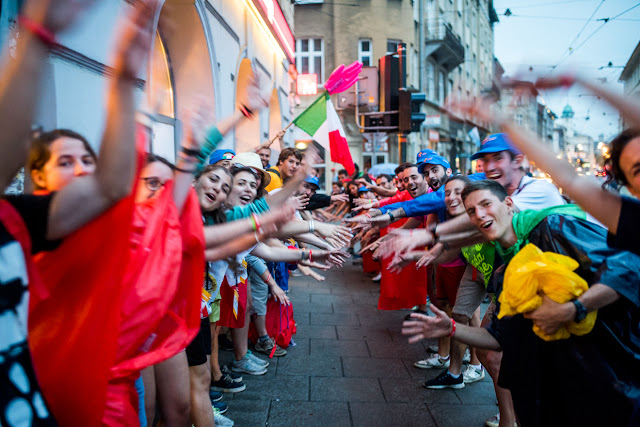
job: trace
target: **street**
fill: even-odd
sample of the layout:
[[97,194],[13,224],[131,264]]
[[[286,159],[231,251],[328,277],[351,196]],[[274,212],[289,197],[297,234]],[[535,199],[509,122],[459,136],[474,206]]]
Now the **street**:
[[[361,268],[350,261],[342,269],[326,272],[326,280],[322,283],[306,277],[290,277],[290,294],[298,327],[295,347],[289,348],[287,356],[271,359],[267,374],[260,376],[243,375],[248,389],[234,395],[226,393],[223,400],[230,405],[226,415],[241,426],[482,426],[486,419],[498,412],[492,383],[488,375],[484,380],[461,389],[426,390],[421,383],[440,374],[440,369],[423,370],[413,367],[414,362],[427,356],[427,342],[410,345],[400,331],[403,318],[408,311],[381,312],[377,310],[379,286],[362,273]],[[230,363],[233,352],[220,352],[221,363]]]

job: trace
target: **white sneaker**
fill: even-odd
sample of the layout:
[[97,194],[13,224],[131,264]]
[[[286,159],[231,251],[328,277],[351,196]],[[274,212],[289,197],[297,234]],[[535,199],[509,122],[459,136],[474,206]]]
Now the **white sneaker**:
[[374,277],[372,279],[373,282],[380,282],[381,280],[381,272],[379,273]]
[[471,357],[470,351],[469,348],[467,348],[464,354],[463,359],[463,363],[470,363]]
[[232,365],[231,370],[235,372],[245,373],[251,375],[264,375],[267,371],[266,367],[257,364],[249,357],[249,353],[239,361],[233,361]]
[[485,378],[485,371],[483,367],[479,370],[469,365],[463,374],[464,383],[468,384],[480,381]]
[[234,421],[221,414],[219,410],[218,409],[214,407],[213,409],[214,413],[214,418],[215,426],[218,427],[230,427],[234,426]]
[[269,362],[262,359],[256,356],[249,350],[247,352],[247,357],[248,355],[249,359],[253,361],[253,363],[257,364],[257,365],[265,367],[265,368],[269,366]]
[[426,359],[415,362],[414,366],[421,369],[442,368],[448,368],[450,364],[450,358],[442,359],[438,354],[434,354]]

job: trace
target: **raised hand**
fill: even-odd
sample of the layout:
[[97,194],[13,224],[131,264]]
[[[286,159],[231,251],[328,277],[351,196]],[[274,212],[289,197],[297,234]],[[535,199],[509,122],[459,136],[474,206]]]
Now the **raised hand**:
[[36,22],[41,23],[44,28],[55,34],[68,28],[76,22],[83,11],[97,2],[93,0],[30,0],[24,7],[23,14]]
[[445,312],[438,309],[432,304],[430,307],[436,317],[432,317],[417,313],[411,313],[412,320],[403,322],[402,335],[410,335],[409,339],[409,343],[415,343],[428,338],[437,338],[446,336],[450,334],[452,329],[452,321]]
[[264,79],[254,73],[254,76],[249,81],[249,83],[245,91],[241,91],[239,95],[238,103],[245,106],[255,114],[262,109],[268,106],[269,104],[271,94]]
[[553,89],[561,87],[568,88],[572,86],[576,81],[576,76],[572,74],[561,74],[556,76],[541,78],[536,81],[535,86],[538,89]]
[[113,64],[115,70],[116,76],[131,80],[136,79],[147,62],[147,58],[151,48],[151,41],[153,37],[153,21],[158,5],[158,0],[145,0],[135,3],[129,19],[125,21],[122,27],[119,31],[120,36],[116,44],[115,53]]

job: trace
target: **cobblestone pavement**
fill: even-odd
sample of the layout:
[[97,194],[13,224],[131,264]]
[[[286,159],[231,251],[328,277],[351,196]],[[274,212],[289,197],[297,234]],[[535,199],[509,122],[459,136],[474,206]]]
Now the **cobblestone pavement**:
[[[230,405],[227,415],[239,426],[482,426],[485,420],[497,412],[496,400],[490,378],[458,390],[428,390],[422,387],[423,382],[438,375],[439,369],[423,370],[413,367],[413,362],[426,357],[429,341],[410,345],[400,331],[403,317],[407,314],[407,310],[386,312],[377,310],[379,286],[362,273],[360,268],[349,261],[343,269],[326,272],[326,281],[320,282],[304,277],[290,277],[290,294],[298,329],[295,338],[296,346],[288,349],[287,356],[271,359],[267,374],[260,376],[243,375],[248,389],[235,395],[225,394],[224,401]],[[221,363],[231,362],[232,352],[221,352]]]

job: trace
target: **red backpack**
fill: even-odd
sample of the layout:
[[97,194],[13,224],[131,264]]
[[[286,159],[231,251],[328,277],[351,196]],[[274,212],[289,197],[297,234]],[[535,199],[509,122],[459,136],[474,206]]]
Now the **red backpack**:
[[[291,305],[285,305],[274,299],[270,298],[267,303],[267,312],[265,321],[266,325],[266,329],[269,336],[274,339],[277,345],[283,348],[288,347],[292,338],[296,333],[296,326],[293,314],[293,309]],[[253,342],[257,342],[258,334],[253,322],[250,327],[249,336]],[[270,356],[272,357],[276,349],[275,345]]]

